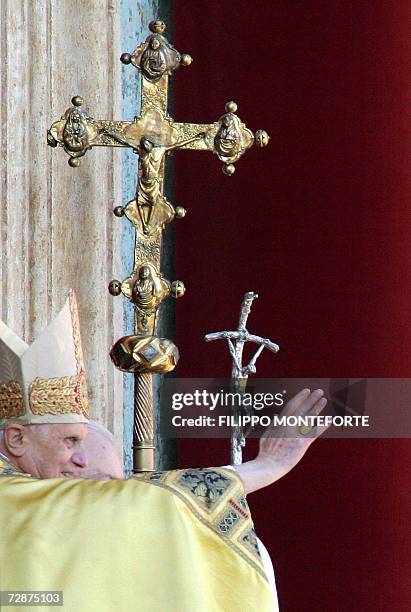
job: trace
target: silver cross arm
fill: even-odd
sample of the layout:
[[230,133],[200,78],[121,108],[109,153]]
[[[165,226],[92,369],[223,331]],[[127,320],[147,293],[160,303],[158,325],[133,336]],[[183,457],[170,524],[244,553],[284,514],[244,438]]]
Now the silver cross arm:
[[216,332],[210,333],[205,336],[205,340],[208,342],[221,339],[239,340],[243,342],[252,342],[258,344],[263,345],[263,348],[267,348],[275,353],[279,351],[279,346],[275,343],[270,340],[251,334],[246,330],[239,331],[228,331]]

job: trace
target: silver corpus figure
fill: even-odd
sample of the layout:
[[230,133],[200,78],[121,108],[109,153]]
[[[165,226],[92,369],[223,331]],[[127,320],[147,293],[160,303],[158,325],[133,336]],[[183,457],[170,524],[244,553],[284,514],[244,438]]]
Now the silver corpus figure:
[[[279,351],[279,346],[270,340],[249,333],[246,328],[247,321],[253,300],[259,296],[253,292],[246,292],[241,307],[238,327],[236,331],[226,331],[210,333],[205,336],[205,341],[211,341],[221,339],[227,340],[230,353],[232,357],[232,367],[231,378],[234,391],[241,394],[245,393],[248,375],[256,373],[256,361],[264,349],[267,348],[275,353]],[[231,436],[231,463],[239,466],[242,462],[242,449],[245,445],[245,436],[243,427],[239,425],[232,427]],[[246,342],[253,342],[259,346],[247,366],[242,365],[243,350]],[[241,409],[241,405],[233,407],[233,413],[235,418],[235,422],[241,422],[236,418],[240,415]]]

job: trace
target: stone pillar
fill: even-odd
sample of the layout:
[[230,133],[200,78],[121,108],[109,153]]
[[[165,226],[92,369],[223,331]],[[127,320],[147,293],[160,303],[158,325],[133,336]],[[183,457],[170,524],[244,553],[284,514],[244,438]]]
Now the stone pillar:
[[121,53],[121,0],[1,0],[1,59],[0,124],[1,152],[0,317],[27,342],[32,342],[62,306],[71,287],[76,289],[79,301],[83,342],[89,383],[92,414],[114,432],[118,447],[121,451],[123,428],[123,376],[113,368],[107,354],[112,342],[123,334],[123,299],[114,300],[108,293],[107,284],[113,278],[123,277],[121,254],[122,227],[112,215],[113,206],[122,203],[122,154],[117,150],[97,148],[90,152],[77,170],[70,168],[63,150],[51,150],[46,143],[46,131],[50,124],[61,116],[74,94],[82,95],[90,115],[103,118],[122,118]]

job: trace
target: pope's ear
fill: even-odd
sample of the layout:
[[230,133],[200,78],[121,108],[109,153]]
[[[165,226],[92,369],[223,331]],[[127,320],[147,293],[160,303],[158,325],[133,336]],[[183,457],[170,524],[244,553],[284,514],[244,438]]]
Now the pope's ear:
[[21,457],[25,452],[27,447],[26,442],[26,438],[24,430],[25,426],[19,423],[14,423],[7,426],[4,431],[4,444],[7,451],[12,455],[17,457]]

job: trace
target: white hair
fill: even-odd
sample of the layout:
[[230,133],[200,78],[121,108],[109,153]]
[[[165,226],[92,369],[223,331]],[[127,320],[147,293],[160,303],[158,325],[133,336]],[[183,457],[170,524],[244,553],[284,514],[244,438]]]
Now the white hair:
[[101,434],[107,438],[113,445],[114,443],[114,437],[112,433],[101,423],[95,420],[89,420],[88,425],[88,429],[91,430],[96,431],[96,432]]
[[[115,445],[114,444],[114,437],[112,433],[101,423],[95,420],[89,420],[88,425],[88,429],[95,431],[99,433],[109,440],[111,444]],[[42,428],[41,430],[44,435],[47,435],[48,431],[48,424],[42,424]],[[0,444],[4,445],[4,429],[0,429]]]

